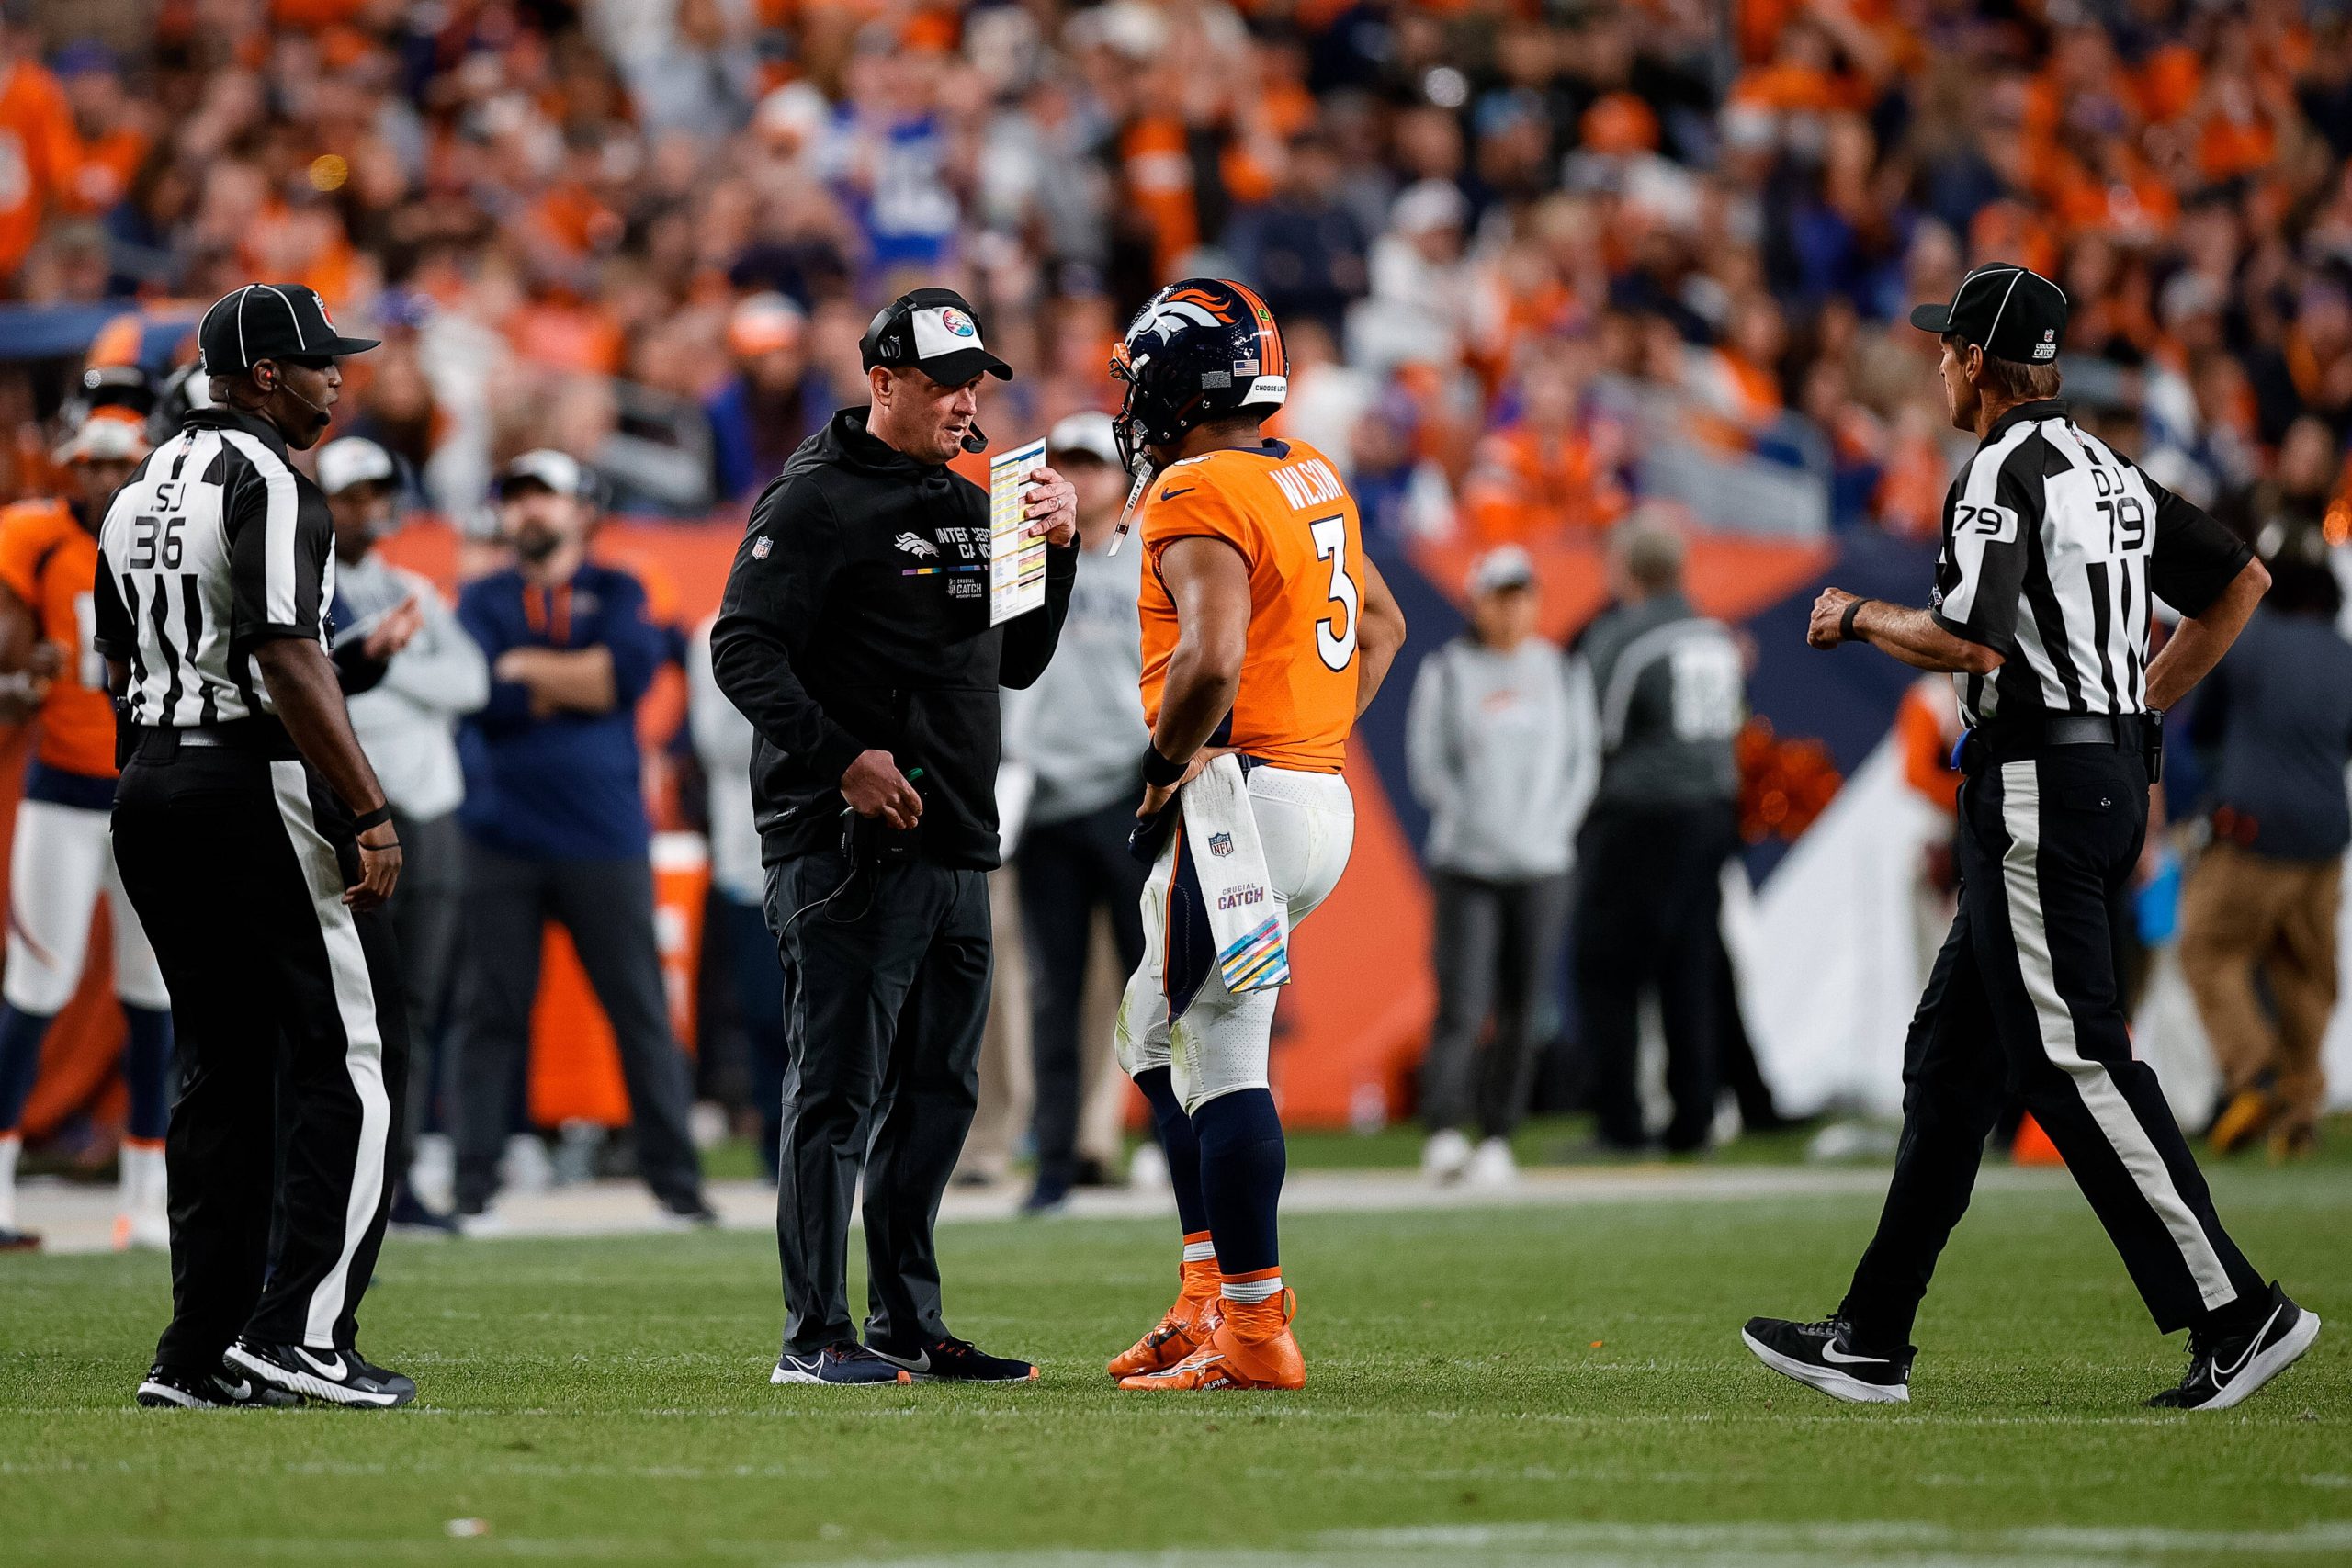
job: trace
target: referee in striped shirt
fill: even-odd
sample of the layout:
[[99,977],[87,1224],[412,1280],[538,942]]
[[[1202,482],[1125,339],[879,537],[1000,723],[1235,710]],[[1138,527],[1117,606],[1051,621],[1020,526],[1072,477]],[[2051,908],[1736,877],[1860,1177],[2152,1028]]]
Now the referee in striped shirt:
[[[1940,370],[1952,423],[1981,439],[1948,495],[1931,608],[1918,610],[1826,589],[1815,604],[1807,640],[1821,649],[1861,640],[1916,668],[1953,673],[1968,728],[1960,754],[1960,906],[1905,1043],[1905,1122],[1881,1223],[1840,1308],[1822,1323],[1751,1319],[1744,1340],[1771,1368],[1836,1397],[1862,1403],[1907,1401],[1914,1318],[1944,1242],[1966,1208],[1988,1134],[2007,1100],[2019,1095],[2064,1155],[2162,1331],[2190,1330],[2188,1372],[2149,1404],[2214,1411],[2237,1404],[2304,1353],[2320,1324],[2253,1268],[2225,1231],[2151,1068],[2133,1057],[2117,957],[2161,758],[2161,716],[2220,660],[2269,584],[2266,571],[2231,534],[2072,422],[2057,395],[2067,300],[2059,287],[2017,265],[1992,264],[1969,272],[1949,304],[1920,305],[1911,321],[1942,339]],[[2161,653],[2147,657],[2154,598],[2183,616]]]
[[288,459],[323,434],[342,380],[336,359],[376,345],[340,334],[309,288],[254,284],[218,300],[198,330],[214,407],[193,411],[115,495],[100,532],[95,646],[107,661],[124,754],[112,823],[120,876],[154,946],[171,997],[184,1079],[167,1131],[174,1314],[137,1397],[142,1405],[192,1407],[300,1402],[388,1407],[413,1398],[413,1382],[366,1361],[356,1351],[355,1311],[376,1259],[388,1207],[385,1159],[407,1053],[406,1027],[386,902],[401,865],[386,797],[352,730],[341,687],[381,677],[381,663],[340,682],[326,634],[335,561],[326,499]]

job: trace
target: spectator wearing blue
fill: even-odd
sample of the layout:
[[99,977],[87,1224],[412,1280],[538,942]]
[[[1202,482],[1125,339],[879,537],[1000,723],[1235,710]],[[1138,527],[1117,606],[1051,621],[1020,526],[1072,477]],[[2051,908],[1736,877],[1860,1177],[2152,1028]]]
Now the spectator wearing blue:
[[[2338,925],[2344,858],[2352,835],[2345,780],[2352,757],[2352,646],[2337,628],[2344,600],[2321,522],[2276,506],[2251,540],[2271,577],[2271,591],[2199,691],[2189,722],[2192,740],[2218,750],[2210,814],[2211,836],[2182,890],[2180,959],[2223,1079],[2222,1101],[2208,1138],[2214,1155],[2232,1154],[2267,1133],[2274,1164],[2306,1158],[2313,1150],[2326,1089],[2322,1048],[2338,995]],[[2317,451],[2331,468],[2334,451],[2322,443]]]
[[690,1077],[670,1026],[655,931],[652,873],[633,709],[665,657],[666,636],[647,618],[644,587],[628,571],[590,561],[586,548],[597,510],[592,477],[571,456],[541,448],[514,458],[496,484],[500,528],[517,563],[467,586],[458,616],[491,663],[490,700],[463,728],[466,929],[457,980],[455,1028],[457,1200],[461,1222],[479,1219],[492,1196],[537,990],[544,922],[551,917],[564,926],[615,1034],[634,1121],[639,1171],[665,1210],[684,1220],[711,1223],[688,1126]]
[[775,291],[747,297],[730,312],[726,343],[737,370],[704,403],[711,424],[717,494],[727,499],[746,496],[779,471],[803,440],[829,418],[832,405],[809,385],[806,316],[789,297]]

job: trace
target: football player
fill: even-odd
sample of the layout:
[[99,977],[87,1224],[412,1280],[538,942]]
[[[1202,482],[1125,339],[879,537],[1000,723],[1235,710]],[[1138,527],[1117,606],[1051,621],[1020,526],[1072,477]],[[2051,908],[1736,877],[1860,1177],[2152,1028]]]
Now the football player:
[[1353,835],[1352,800],[1340,773],[1348,732],[1379,688],[1405,636],[1404,619],[1378,570],[1363,554],[1358,513],[1331,460],[1302,443],[1268,439],[1259,427],[1285,400],[1286,366],[1279,327],[1257,294],[1227,280],[1189,279],[1159,291],[1129,326],[1111,367],[1126,390],[1115,433],[1141,488],[1143,702],[1153,731],[1137,844],[1156,856],[1143,900],[1148,952],[1125,989],[1116,1031],[1120,1059],[1148,1098],[1171,1168],[1183,1237],[1181,1295],[1159,1325],[1108,1366],[1124,1389],[1300,1388],[1306,1376],[1279,1265],[1276,1212],[1286,1156],[1268,1071],[1277,988],[1288,976],[1287,931],[1328,897],[1345,867]]
[[39,1237],[17,1228],[15,1174],[21,1143],[17,1123],[35,1080],[48,1028],[80,984],[96,901],[103,893],[109,904],[115,987],[130,1028],[122,1063],[130,1100],[127,1134],[119,1153],[121,1199],[113,1238],[117,1247],[168,1247],[164,1160],[172,1039],[169,1000],[155,958],[118,876],[108,831],[115,784],[115,723],[101,659],[94,649],[93,582],[98,560],[96,532],[111,498],[149,449],[139,414],[119,407],[102,407],[88,414],[56,457],[75,481],[69,497],[22,502],[0,513],[0,722],[40,721],[39,741],[17,810],[10,870],[6,973],[0,1004],[0,1250],[37,1247]]

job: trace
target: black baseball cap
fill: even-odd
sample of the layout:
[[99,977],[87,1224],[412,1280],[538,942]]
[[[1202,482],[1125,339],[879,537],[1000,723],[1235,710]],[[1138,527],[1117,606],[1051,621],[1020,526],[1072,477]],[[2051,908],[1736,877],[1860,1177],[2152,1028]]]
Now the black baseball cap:
[[378,347],[379,340],[346,337],[334,326],[322,299],[312,288],[298,284],[248,284],[222,297],[204,314],[198,332],[202,367],[209,376],[242,371],[262,359],[335,358]]
[[959,386],[985,371],[1001,379],[1012,379],[1012,367],[985,349],[977,318],[967,301],[956,290],[928,287],[903,295],[876,314],[860,344],[864,367],[918,368],[943,385]]
[[1915,308],[1908,318],[1914,327],[1940,335],[1954,334],[1980,346],[1992,357],[2030,365],[2049,364],[2057,357],[2068,317],[2068,300],[2059,286],[2014,263],[1988,263],[1967,273],[1949,304],[1925,303]]

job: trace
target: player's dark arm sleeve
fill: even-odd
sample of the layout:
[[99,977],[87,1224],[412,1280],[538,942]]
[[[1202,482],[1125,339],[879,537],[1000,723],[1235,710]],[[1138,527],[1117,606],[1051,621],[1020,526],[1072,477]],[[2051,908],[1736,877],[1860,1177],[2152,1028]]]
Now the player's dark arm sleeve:
[[1067,547],[1048,547],[1046,558],[1046,597],[1042,609],[1014,618],[1006,626],[999,675],[1001,685],[1017,689],[1027,688],[1042,676],[1051,660],[1066,619],[1074,583],[1080,548],[1075,540]]
[[2165,489],[2143,473],[2141,477],[2156,502],[2155,534],[2150,563],[2150,586],[2154,594],[2186,616],[2197,617],[2209,609],[2254,558],[2252,550],[2230,530],[2199,507]]
[[770,743],[806,762],[819,778],[839,778],[866,746],[826,714],[796,672],[840,566],[837,522],[826,499],[805,479],[773,484],[757,502],[732,566],[710,640],[715,684]]
[[2041,523],[2043,502],[2038,488],[2004,467],[1991,508],[1961,504],[1955,515],[1951,548],[1961,581],[1929,614],[1936,624],[1955,637],[1995,649],[2006,659],[2016,655],[2015,632],[2022,598],[2025,571]]
[[325,607],[322,603],[325,561],[332,547],[333,528],[323,494],[300,482],[290,467],[266,470],[256,466],[249,467],[225,499],[224,520],[229,536],[232,596],[230,647],[232,659],[249,652],[258,643],[278,637],[317,638]]

